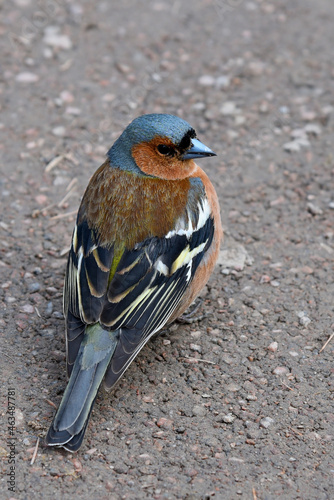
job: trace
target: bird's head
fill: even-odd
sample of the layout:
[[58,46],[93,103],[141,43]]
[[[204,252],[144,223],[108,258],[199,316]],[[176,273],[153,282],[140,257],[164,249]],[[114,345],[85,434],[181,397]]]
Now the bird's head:
[[187,178],[195,168],[193,159],[209,156],[215,156],[214,152],[198,140],[194,129],[185,121],[175,116],[167,114],[147,114],[139,117],[132,121],[117,140],[108,153],[111,165],[119,168],[169,180]]

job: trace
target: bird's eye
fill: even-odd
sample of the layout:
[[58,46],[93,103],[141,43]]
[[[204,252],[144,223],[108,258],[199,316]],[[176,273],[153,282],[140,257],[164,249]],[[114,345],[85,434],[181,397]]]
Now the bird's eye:
[[173,155],[173,149],[167,145],[161,144],[157,147],[159,153],[166,156],[168,155],[171,156]]

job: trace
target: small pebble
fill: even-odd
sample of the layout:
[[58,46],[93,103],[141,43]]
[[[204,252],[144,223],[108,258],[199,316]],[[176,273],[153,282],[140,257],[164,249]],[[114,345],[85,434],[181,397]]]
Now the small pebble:
[[246,117],[243,115],[238,115],[236,116],[235,117],[235,123],[238,127],[239,126],[243,125],[246,121]]
[[195,332],[191,332],[191,336],[195,339],[201,338],[199,337],[203,334],[202,333],[201,331],[193,331]]
[[51,59],[53,56],[53,51],[48,47],[44,47],[43,51],[43,55],[45,59]]
[[26,304],[22,306],[22,311],[28,314],[32,314],[34,311],[34,306],[33,306],[30,304]]
[[315,112],[313,111],[308,110],[304,108],[302,108],[301,113],[301,118],[305,121],[313,121],[316,117],[317,116]]
[[76,107],[70,106],[68,106],[65,111],[66,114],[68,114],[72,115],[77,116],[81,114],[81,109]]
[[168,428],[172,428],[173,426],[173,420],[168,419],[163,417],[162,417],[157,421],[156,425],[159,427]]
[[131,69],[128,65],[118,62],[117,64],[116,62],[116,67],[121,73],[125,74],[129,73]]
[[296,139],[296,142],[301,146],[305,147],[309,147],[310,145],[310,143],[306,137],[302,137],[298,139]]
[[73,102],[74,101],[74,97],[72,93],[67,90],[63,90],[60,94],[60,98],[63,102],[68,103],[68,104]]
[[296,141],[292,141],[287,143],[286,142],[283,146],[283,149],[288,152],[299,152],[301,148],[300,144]]
[[45,29],[45,35],[43,40],[45,44],[50,46],[53,47],[65,50],[68,50],[72,48],[72,44],[71,40],[68,35],[59,33],[60,30],[59,27],[54,26],[50,26]]
[[299,318],[299,324],[302,326],[306,327],[311,323],[311,319],[310,318],[306,316],[303,316]]
[[206,106],[204,102],[198,102],[194,104],[193,103],[192,109],[196,111],[201,111],[205,110]]
[[307,134],[311,134],[317,136],[321,134],[321,128],[318,124],[314,123],[308,123],[304,128],[304,129]]
[[291,131],[291,134],[290,134],[292,138],[297,139],[303,138],[304,140],[307,136],[306,135],[305,129],[302,129],[298,128]]
[[53,304],[52,302],[48,302],[48,303],[45,309],[45,315],[51,315],[53,311]]
[[280,286],[280,282],[277,280],[272,280],[270,283],[270,285],[274,287],[278,287]]
[[200,345],[194,344],[190,344],[190,348],[193,352],[194,351],[201,353],[202,351],[202,349]]
[[104,95],[103,94],[102,101],[107,102],[112,102],[116,97],[116,95],[114,94],[108,93]]
[[52,129],[53,136],[54,135],[58,137],[64,137],[66,133],[66,130],[64,126],[57,126]]
[[40,194],[35,197],[36,202],[40,205],[43,205],[47,203],[48,201],[48,200],[47,196],[43,195],[44,194]]
[[54,180],[53,183],[54,186],[58,186],[66,184],[70,183],[69,182],[69,177],[57,175]]
[[316,349],[317,349],[317,345],[315,344],[310,344],[312,345],[308,345],[304,346],[304,349],[307,350],[312,351]]
[[221,75],[223,76],[219,76],[216,80],[216,86],[219,88],[227,88],[230,84],[231,79],[230,78],[229,76]]
[[230,384],[226,386],[226,390],[232,392],[238,392],[241,388],[240,386],[234,383],[230,383]]
[[265,67],[265,63],[261,61],[253,61],[249,63],[248,68],[249,72],[251,76],[259,76],[263,74]]
[[234,421],[236,417],[231,413],[229,413],[227,414],[222,417],[222,421],[225,423],[233,423],[233,421]]
[[40,283],[36,282],[32,283],[28,286],[28,288],[29,292],[34,293],[40,290],[40,287],[41,289]]
[[270,417],[264,417],[260,422],[260,426],[266,429],[270,427],[274,422],[274,421],[275,420]]
[[313,215],[321,215],[323,214],[323,210],[319,207],[311,202],[308,202],[307,205],[308,212],[312,214]]
[[39,76],[33,73],[29,72],[23,72],[16,75],[15,80],[20,83],[34,83],[38,81],[39,80]]
[[237,114],[239,111],[236,106],[236,104],[232,101],[228,101],[224,103],[220,110],[221,114],[225,116],[228,116]]
[[205,407],[197,405],[195,406],[194,406],[192,410],[193,416],[202,416],[206,415],[206,411]]
[[268,350],[272,352],[276,352],[278,348],[278,343],[275,341],[273,342],[268,346]]
[[31,57],[27,57],[24,62],[25,62],[27,66],[34,66],[35,64],[35,60]]
[[129,470],[129,468],[127,466],[120,464],[121,465],[117,465],[114,467],[114,471],[118,474],[127,474]]
[[5,299],[6,303],[8,303],[8,304],[16,302],[17,299],[16,298],[11,296],[7,296]]
[[78,472],[82,471],[82,467],[83,468],[81,463],[77,458],[73,458],[73,461],[72,461],[75,468],[77,472]]
[[289,371],[287,367],[281,367],[279,366],[275,368],[272,373],[276,375],[283,375],[287,373],[289,372],[287,371]]
[[198,80],[199,85],[204,86],[213,86],[215,83],[215,78],[210,75],[202,75]]
[[246,396],[247,401],[257,401],[258,397],[253,394],[250,394]]

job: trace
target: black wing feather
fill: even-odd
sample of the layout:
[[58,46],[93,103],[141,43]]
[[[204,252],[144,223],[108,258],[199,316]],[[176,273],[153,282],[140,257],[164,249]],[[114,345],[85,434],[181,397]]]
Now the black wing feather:
[[[135,293],[139,293],[139,289],[137,288],[139,284],[143,287],[142,282],[146,276],[152,265],[152,264],[148,259],[146,254],[141,251],[137,250],[131,252],[131,259],[125,258],[123,264],[121,260],[118,266],[119,271],[116,272],[108,288],[108,301],[114,302],[118,296],[124,293],[131,288],[135,286]],[[123,271],[130,268],[128,272]],[[126,257],[128,252],[124,252]]]

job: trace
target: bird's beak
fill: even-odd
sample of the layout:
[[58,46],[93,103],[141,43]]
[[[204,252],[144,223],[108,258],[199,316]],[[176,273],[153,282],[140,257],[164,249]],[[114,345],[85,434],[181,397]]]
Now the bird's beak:
[[191,140],[192,144],[190,149],[188,149],[184,155],[183,154],[182,159],[186,160],[189,159],[200,158],[210,156],[216,156],[216,153],[215,153],[201,142],[197,139],[193,138]]

